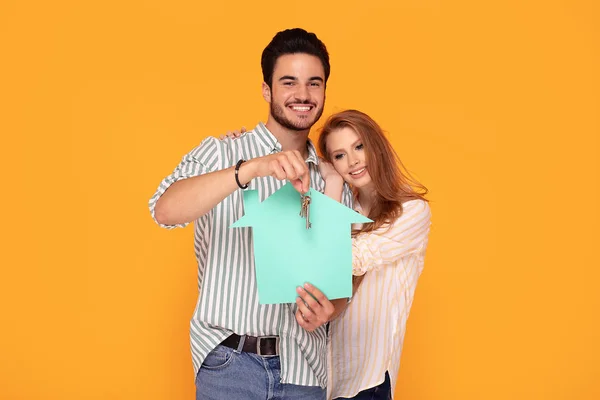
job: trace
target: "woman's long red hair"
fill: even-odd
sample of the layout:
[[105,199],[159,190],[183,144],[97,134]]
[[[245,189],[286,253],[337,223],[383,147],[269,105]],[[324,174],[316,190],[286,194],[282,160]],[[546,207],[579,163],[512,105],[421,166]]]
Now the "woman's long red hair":
[[330,116],[321,130],[318,142],[319,150],[326,161],[333,162],[327,149],[327,137],[332,132],[345,127],[353,129],[361,138],[366,154],[366,161],[371,179],[374,184],[376,195],[374,203],[371,207],[368,217],[375,222],[364,224],[361,230],[353,232],[354,235],[369,232],[377,229],[401,216],[403,203],[410,200],[418,199],[426,201],[425,196],[428,192],[427,188],[409,174],[381,128],[374,120],[365,113],[355,110],[346,110]]

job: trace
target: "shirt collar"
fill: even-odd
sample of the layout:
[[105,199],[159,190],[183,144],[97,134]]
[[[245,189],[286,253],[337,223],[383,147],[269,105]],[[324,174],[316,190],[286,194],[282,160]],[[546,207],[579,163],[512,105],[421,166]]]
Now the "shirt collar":
[[309,162],[311,162],[316,165],[320,164],[319,163],[319,158],[315,147],[313,143],[310,139],[307,140],[308,158],[304,161]]
[[281,145],[273,134],[267,128],[264,123],[260,122],[257,125],[254,130],[256,133],[260,143],[272,153],[279,151],[281,151]]
[[[259,122],[254,130],[256,133],[260,143],[272,153],[278,152],[282,150],[282,146],[281,145],[273,134],[271,133],[263,122]],[[316,165],[320,164],[319,163],[319,159],[316,148],[310,139],[308,139],[307,142],[308,158],[304,161],[311,162]]]

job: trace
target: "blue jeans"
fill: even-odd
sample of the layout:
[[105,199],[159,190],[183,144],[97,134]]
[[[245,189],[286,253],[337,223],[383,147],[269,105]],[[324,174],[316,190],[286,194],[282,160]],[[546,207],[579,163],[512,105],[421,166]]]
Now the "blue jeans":
[[241,351],[244,342],[240,340],[240,345],[237,350],[221,345],[217,346],[213,351],[209,353],[201,367],[196,378],[196,400],[255,400],[263,400],[267,399],[280,400],[326,400],[326,390],[313,386],[304,386],[280,383],[280,356],[261,356]]
[[389,375],[386,371],[385,378],[383,383],[375,387],[364,390],[360,392],[355,396],[351,398],[339,398],[335,400],[347,399],[352,400],[391,400],[391,385]]

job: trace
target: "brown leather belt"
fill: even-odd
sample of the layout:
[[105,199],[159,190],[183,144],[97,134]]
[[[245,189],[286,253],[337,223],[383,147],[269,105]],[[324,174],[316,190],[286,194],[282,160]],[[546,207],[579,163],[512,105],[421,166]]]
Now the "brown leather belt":
[[[244,352],[253,353],[262,356],[274,356],[279,355],[279,336],[265,336],[257,337],[246,335],[242,350]],[[234,349],[238,348],[242,336],[235,334],[234,333],[220,343],[223,345]]]

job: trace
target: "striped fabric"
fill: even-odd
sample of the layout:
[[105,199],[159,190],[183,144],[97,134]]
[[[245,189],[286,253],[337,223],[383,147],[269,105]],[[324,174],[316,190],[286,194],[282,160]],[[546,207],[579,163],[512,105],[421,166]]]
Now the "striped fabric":
[[418,279],[422,271],[427,244],[430,224],[430,210],[426,201],[414,200],[404,203],[402,216],[392,224],[353,239],[353,275],[366,275],[347,308],[330,326],[329,363],[329,373],[328,398],[352,397],[361,391],[381,384],[384,380],[386,371],[389,371],[393,393],[396,383],[406,326]]
[[[325,387],[327,382],[327,365],[326,333],[324,327],[311,332],[306,331],[298,325],[295,318],[296,304],[258,305],[251,228],[230,229],[229,226],[243,215],[243,191],[238,189],[202,217],[195,221],[194,247],[198,263],[198,281],[199,297],[191,322],[190,336],[194,373],[197,373],[206,355],[232,332],[256,336],[280,335],[281,383]],[[280,152],[282,146],[263,124],[259,123],[256,127],[239,138],[220,140],[210,137],[184,157],[173,173],[164,179],[148,204],[153,218],[155,205],[160,196],[176,181],[231,167],[240,159],[250,159]],[[251,180],[249,190],[258,190],[261,202],[286,183],[270,177]],[[318,156],[310,140],[307,144],[309,153],[307,161],[310,169],[311,187],[322,192],[325,184],[318,171]],[[351,207],[352,197],[347,187],[343,195],[343,203]],[[165,228],[183,227],[187,224],[172,226],[160,225]]]

